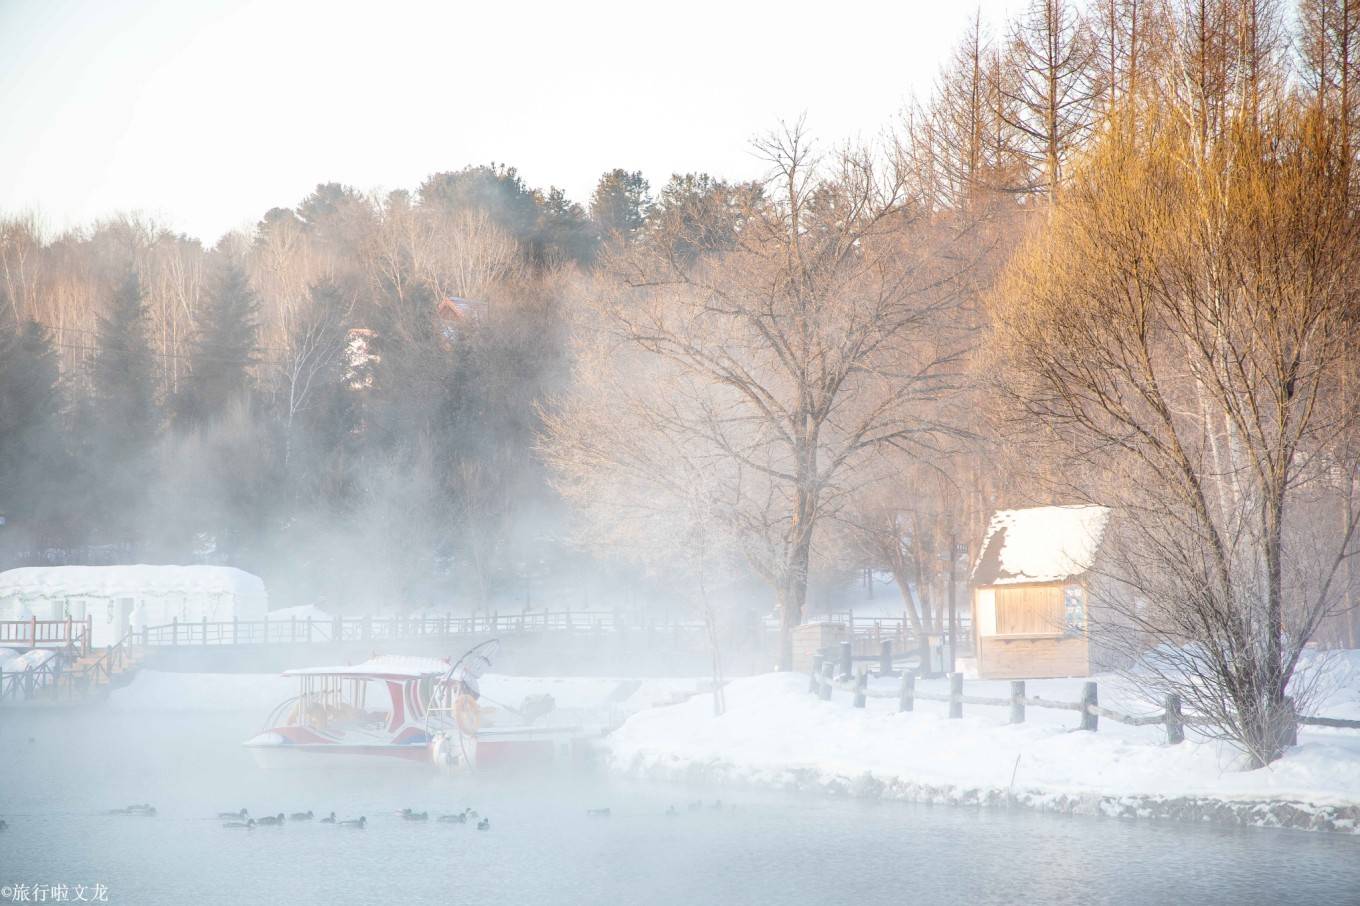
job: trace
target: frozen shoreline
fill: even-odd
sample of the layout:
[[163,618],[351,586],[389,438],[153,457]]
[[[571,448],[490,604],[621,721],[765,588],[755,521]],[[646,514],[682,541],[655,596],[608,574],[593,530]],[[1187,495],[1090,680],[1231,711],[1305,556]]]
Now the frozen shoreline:
[[[1360,833],[1360,733],[1310,728],[1284,758],[1264,770],[1242,771],[1240,758],[1224,744],[1192,738],[1177,746],[1166,745],[1161,727],[1128,727],[1103,721],[1097,733],[1077,731],[1075,714],[1030,709],[1025,725],[1010,726],[1004,708],[968,707],[962,720],[948,720],[943,704],[919,702],[915,712],[898,714],[893,700],[872,697],[864,710],[852,709],[846,692],[837,691],[829,703],[807,694],[807,676],[770,674],[731,682],[727,688],[727,714],[715,719],[708,696],[634,715],[605,741],[608,769],[627,776],[678,782],[782,788],[793,791],[991,807],[1020,806],[1053,812],[1163,818]],[[1031,681],[1044,697],[1075,700],[1076,680]],[[1102,702],[1117,704],[1121,690],[1116,680],[1101,678]],[[1002,683],[969,683],[978,695],[1005,694]],[[1355,706],[1343,698],[1350,690],[1328,712],[1351,716]]]

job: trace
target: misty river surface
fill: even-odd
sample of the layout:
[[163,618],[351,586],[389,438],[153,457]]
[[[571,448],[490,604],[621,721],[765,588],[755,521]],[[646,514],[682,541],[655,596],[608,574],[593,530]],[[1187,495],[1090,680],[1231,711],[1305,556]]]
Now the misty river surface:
[[[629,783],[591,776],[523,778],[446,777],[421,768],[261,770],[238,743],[256,729],[261,715],[93,712],[66,713],[11,712],[0,715],[3,774],[0,809],[10,828],[0,833],[0,885],[105,885],[108,903],[154,906],[161,904],[605,904],[1073,903],[1360,903],[1360,837],[1092,818]],[[215,814],[244,807],[254,815],[299,811],[368,817],[368,829],[356,832],[311,821],[245,831],[223,828]],[[471,806],[490,818],[491,830],[434,822],[435,815]],[[102,811],[145,801],[158,807],[155,818],[111,816]],[[403,821],[395,812],[404,806],[431,812],[429,822]],[[588,817],[588,807],[612,809],[609,818]],[[706,808],[691,812],[688,804],[702,797]]]

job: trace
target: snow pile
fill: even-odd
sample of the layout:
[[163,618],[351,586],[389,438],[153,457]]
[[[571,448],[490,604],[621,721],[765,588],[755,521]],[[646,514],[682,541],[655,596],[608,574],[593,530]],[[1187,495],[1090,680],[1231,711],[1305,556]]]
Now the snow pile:
[[[917,700],[915,712],[898,713],[893,698],[871,698],[866,709],[851,708],[849,692],[837,691],[829,703],[807,693],[808,677],[795,674],[770,674],[734,681],[726,689],[727,714],[714,718],[708,697],[636,714],[606,740],[612,768],[639,776],[803,788],[953,802],[1022,802],[1044,808],[1060,803],[1087,803],[1093,810],[1148,809],[1149,801],[1292,801],[1343,809],[1360,808],[1360,732],[1304,732],[1299,746],[1265,770],[1241,771],[1242,760],[1225,745],[1202,740],[1168,746],[1160,726],[1129,727],[1102,719],[1098,733],[1076,731],[1076,713],[1028,708],[1026,724],[1009,726],[1007,708],[966,706],[964,719],[948,720],[944,704]],[[1076,701],[1079,680],[1032,681],[1029,695]],[[1100,679],[1103,705],[1145,714],[1114,679]],[[1008,683],[969,683],[967,694],[1007,696]],[[942,681],[922,682],[917,689],[944,692]],[[884,681],[875,691],[891,691],[892,681]]]
[[1074,506],[1053,506],[999,511],[993,516],[983,543],[975,575],[975,584],[990,585],[1059,581],[1086,573],[1094,564],[1110,513],[1109,507],[1078,505]]
[[0,671],[7,673],[17,673],[41,667],[55,656],[55,651],[47,649],[33,649],[21,654],[18,650],[7,648],[0,648]]

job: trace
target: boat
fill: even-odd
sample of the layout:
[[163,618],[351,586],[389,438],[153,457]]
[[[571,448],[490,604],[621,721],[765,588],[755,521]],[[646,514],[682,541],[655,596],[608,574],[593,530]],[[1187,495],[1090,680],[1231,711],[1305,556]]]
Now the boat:
[[258,764],[266,767],[313,766],[324,762],[308,756],[323,756],[326,764],[418,764],[453,771],[502,768],[537,767],[584,757],[592,740],[602,734],[610,721],[603,713],[558,711],[549,696],[531,696],[519,708],[490,702],[480,693],[479,681],[500,645],[494,639],[474,647],[457,660],[381,655],[355,665],[290,669],[282,674],[299,682],[299,693],[276,706],[266,721],[264,730],[244,742]]
[[299,756],[314,755],[352,764],[355,757],[368,764],[379,759],[428,763],[430,739],[425,708],[435,684],[450,671],[450,662],[441,659],[397,656],[377,656],[356,665],[299,668],[284,671],[283,675],[298,681],[298,694],[277,705],[267,718],[264,731],[243,742],[258,762],[269,767],[296,763]]

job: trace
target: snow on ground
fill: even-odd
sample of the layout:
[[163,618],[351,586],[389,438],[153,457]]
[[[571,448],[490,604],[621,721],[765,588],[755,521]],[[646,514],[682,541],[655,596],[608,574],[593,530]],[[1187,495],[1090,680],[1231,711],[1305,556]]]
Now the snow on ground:
[[[915,712],[898,714],[894,680],[875,681],[866,709],[851,708],[851,693],[837,689],[828,703],[808,693],[808,677],[798,674],[771,674],[733,681],[726,689],[727,713],[715,718],[707,696],[634,715],[606,740],[613,769],[642,776],[843,790],[867,785],[879,794],[885,784],[903,798],[974,802],[1016,795],[1040,807],[1045,797],[1069,801],[1129,797],[1185,797],[1221,800],[1289,800],[1323,806],[1360,807],[1360,732],[1308,728],[1284,758],[1264,770],[1244,771],[1242,758],[1226,745],[1198,738],[1170,747],[1161,726],[1130,727],[1102,718],[1098,733],[1079,731],[1076,712],[1028,707],[1026,724],[1009,726],[1007,708],[965,705],[963,719],[949,720],[945,703],[917,700]],[[1153,710],[1137,703],[1128,689],[1115,677],[1097,677],[1103,706],[1145,715]],[[1029,695],[1077,702],[1082,680],[1040,680],[1027,683]],[[1008,682],[967,682],[965,694],[1008,697]],[[1356,694],[1353,688],[1325,712],[1332,716],[1350,716],[1342,705]],[[918,691],[947,692],[946,682],[918,681]]]

